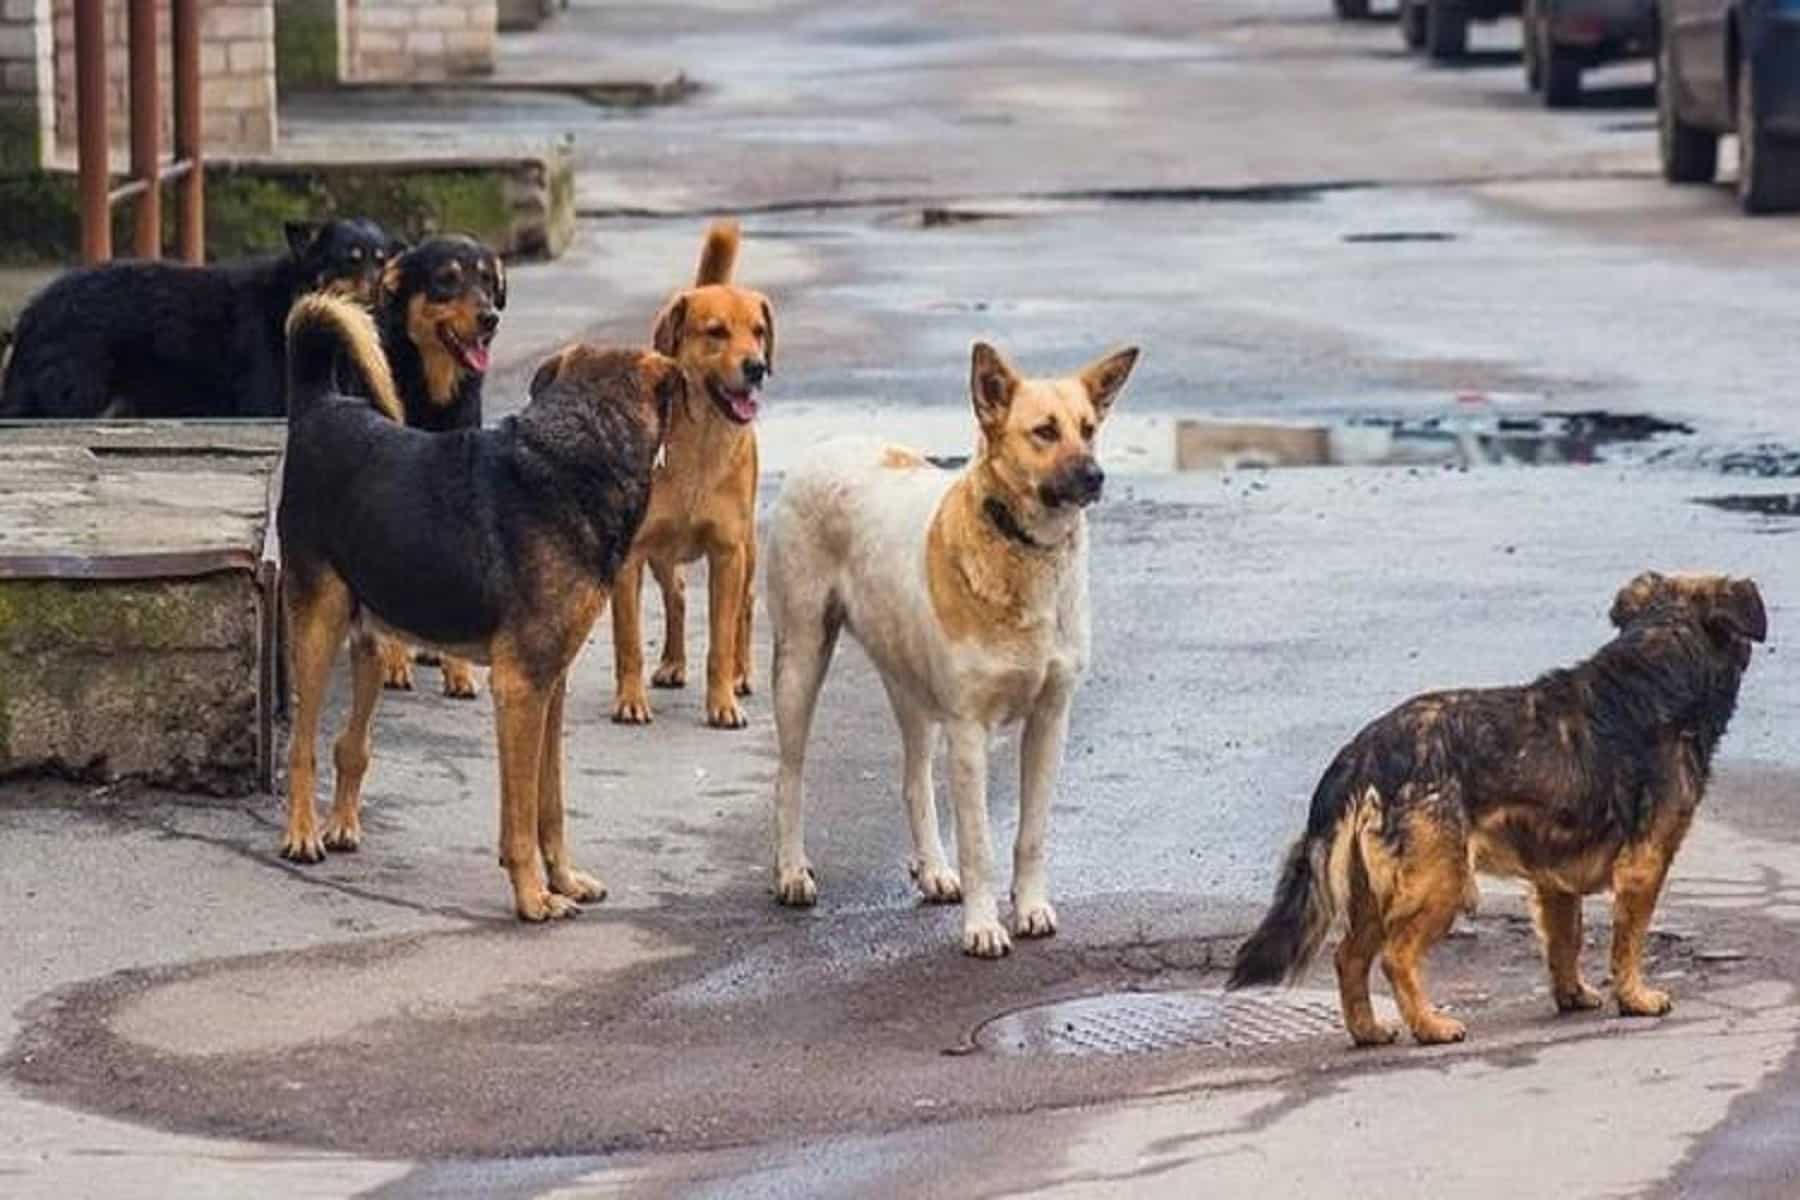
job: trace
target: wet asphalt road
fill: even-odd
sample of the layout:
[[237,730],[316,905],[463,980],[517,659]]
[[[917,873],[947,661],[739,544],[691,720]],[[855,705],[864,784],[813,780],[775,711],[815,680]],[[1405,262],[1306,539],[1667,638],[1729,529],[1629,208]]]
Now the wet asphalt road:
[[[749,208],[742,276],[778,302],[780,350],[762,434],[769,486],[819,432],[873,426],[946,454],[966,450],[967,343],[993,336],[1028,370],[1065,370],[1124,340],[1147,350],[1109,437],[1110,493],[1094,519],[1095,670],[1079,697],[1051,842],[1062,935],[992,965],[955,954],[956,914],[911,899],[892,724],[869,666],[847,647],[824,697],[810,789],[820,908],[786,914],[766,894],[771,731],[762,695],[742,735],[701,729],[696,691],[662,695],[651,731],[609,725],[610,649],[604,629],[578,666],[569,722],[573,839],[614,890],[606,906],[555,930],[514,928],[492,860],[493,768],[487,706],[391,696],[379,717],[367,852],[303,871],[273,860],[275,804],[209,807],[21,789],[0,806],[12,974],[0,982],[17,1091],[0,1092],[0,1166],[31,1195],[106,1187],[383,1195],[1031,1193],[1194,1194],[1208,1138],[1220,1138],[1219,1190],[1241,1195],[1229,1155],[1267,1163],[1302,1192],[1331,1096],[1363,1096],[1375,1140],[1407,1136],[1406,1052],[1351,1061],[1332,1036],[1248,1056],[1204,1051],[1113,1060],[1009,1060],[965,1052],[984,1021],[1029,1003],[1112,990],[1216,986],[1216,959],[1253,917],[1319,768],[1355,727],[1402,696],[1431,686],[1515,682],[1596,646],[1612,590],[1641,566],[1708,565],[1761,580],[1777,635],[1747,684],[1707,834],[1664,919],[1749,952],[1708,967],[1671,941],[1658,965],[1683,974],[1684,1010],[1625,1053],[1623,1022],[1547,1023],[1528,940],[1503,889],[1472,940],[1446,950],[1443,975],[1483,1040],[1427,1070],[1495,1075],[1436,1101],[1471,1122],[1514,1087],[1577,1098],[1542,1111],[1598,1138],[1583,1086],[1636,1087],[1629,1066],[1670,1073],[1655,1114],[1607,1129],[1621,1163],[1595,1151],[1563,1183],[1569,1194],[1631,1194],[1688,1177],[1778,1190],[1794,1158],[1779,1134],[1785,1091],[1754,1086],[1793,1051],[1790,947],[1800,905],[1788,805],[1800,760],[1788,729],[1800,682],[1783,664],[1797,521],[1696,506],[1695,496],[1784,488],[1697,469],[1723,449],[1797,440],[1790,385],[1800,221],[1742,221],[1724,188],[1673,192],[1655,180],[1642,66],[1607,73],[1594,107],[1553,117],[1527,105],[1507,25],[1483,31],[1472,69],[1432,72],[1398,56],[1392,26],[1336,27],[1311,0],[1200,5],[588,5],[508,51],[543,69],[676,60],[708,86],[683,107],[615,117],[556,101],[507,103],[497,120],[529,130],[574,130],[588,221],[567,260],[517,269],[492,392],[505,412],[541,353],[578,333],[633,342],[690,266],[705,213]],[[1409,469],[1170,475],[1157,472],[1178,415],[1434,415],[1471,389],[1503,406],[1637,410],[1691,422],[1696,435],[1638,450],[1631,464],[1542,471]],[[1233,1135],[1185,1129],[1249,1085],[1292,1075]],[[1010,739],[995,756],[996,845],[1009,845],[1015,793]],[[1423,1166],[1364,1162],[1369,1188],[1423,1187]],[[1497,1178],[1543,1167],[1528,1145],[1481,1157]],[[1719,1034],[1710,1074],[1677,1052]],[[980,218],[926,226],[928,206]]]

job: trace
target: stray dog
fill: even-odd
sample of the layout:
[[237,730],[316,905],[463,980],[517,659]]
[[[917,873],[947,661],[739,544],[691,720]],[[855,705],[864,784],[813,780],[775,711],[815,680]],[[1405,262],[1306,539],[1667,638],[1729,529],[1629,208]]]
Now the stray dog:
[[1660,1016],[1672,1008],[1668,994],[1646,986],[1641,971],[1642,942],[1664,880],[1703,794],[1713,755],[1732,715],[1752,645],[1767,637],[1766,611],[1755,583],[1718,576],[1670,576],[1646,572],[1620,590],[1609,615],[1620,633],[1588,660],[1523,686],[1433,693],[1411,699],[1363,729],[1333,760],[1314,792],[1306,833],[1290,849],[1269,913],[1237,953],[1229,987],[1270,984],[1300,975],[1342,912],[1349,927],[1335,955],[1344,1022],[1358,1046],[1391,1043],[1399,1031],[1374,1018],[1367,979],[1377,952],[1407,1026],[1422,1045],[1460,1041],[1466,1027],[1431,1006],[1421,973],[1424,955],[1448,930],[1457,911],[1475,904],[1474,871],[1528,879],[1557,1009],[1565,1012],[1598,1007],[1602,996],[1580,978],[1581,896],[1610,889],[1614,895],[1611,982],[1621,1015]]
[[[768,548],[779,764],[775,792],[777,898],[786,905],[812,905],[818,892],[802,833],[804,755],[816,701],[839,632],[847,626],[879,669],[903,737],[905,798],[914,849],[911,871],[926,901],[964,903],[962,948],[972,956],[999,957],[1011,949],[992,891],[986,788],[989,741],[996,726],[1023,721],[1019,828],[1014,853],[1012,929],[1021,938],[1055,933],[1045,867],[1048,816],[1066,734],[1070,704],[1090,651],[1085,507],[1099,498],[1104,476],[1094,457],[1094,438],[1136,362],[1135,347],[1102,357],[1069,379],[1022,380],[994,348],[979,342],[973,349],[971,390],[980,432],[975,458],[960,475],[940,470],[912,451],[861,438],[823,445],[785,483],[772,517]],[[959,874],[950,870],[939,835],[931,773],[932,745],[939,725],[947,727]]]
[[[564,834],[562,727],[568,669],[598,617],[648,504],[650,473],[672,406],[684,399],[685,376],[672,360],[650,351],[575,349],[545,366],[531,404],[496,427],[434,434],[400,426],[401,407],[368,314],[340,300],[315,295],[299,303],[290,322],[292,416],[278,512],[295,707],[289,758],[289,805],[281,856],[305,863],[360,846],[360,788],[370,757],[370,727],[382,684],[376,633],[390,633],[488,664],[497,719],[501,789],[500,851],[521,920],[570,916],[579,902],[603,899],[606,888],[568,862]],[[352,706],[347,726],[335,744],[336,798],[321,834],[314,813],[316,731],[333,660],[348,633],[351,643]],[[338,394],[334,381],[340,362],[352,366],[367,399]]]
[[[506,274],[499,256],[473,238],[458,235],[429,238],[393,259],[382,274],[376,308],[383,347],[391,367],[408,426],[433,431],[480,428],[483,418],[482,394],[492,344],[506,300]],[[461,658],[418,654],[418,662],[439,662],[444,695],[470,700],[479,693],[473,665]],[[402,642],[383,638],[380,644],[385,687],[412,690],[414,651]]]
[[385,265],[400,246],[371,220],[339,220],[320,225],[294,222],[284,227],[289,252],[279,257],[225,266],[197,266],[157,261],[116,262],[68,272],[38,294],[21,314],[0,400],[0,418],[88,420],[115,417],[278,417],[286,413],[285,321],[297,296],[322,289],[370,302]]
[[649,512],[615,592],[613,612],[616,688],[614,721],[641,725],[653,719],[643,683],[640,595],[643,566],[647,562],[661,588],[666,634],[653,682],[657,687],[682,688],[686,681],[684,564],[704,556],[708,562],[709,618],[706,711],[710,726],[741,729],[748,723],[737,699],[751,692],[751,631],[756,551],[757,444],[751,424],[757,413],[756,393],[774,368],[775,331],[772,305],[762,294],[731,285],[741,235],[735,222],[717,222],[707,232],[694,287],[676,295],[657,317],[652,340],[656,349],[677,359],[689,375],[688,401],[674,413],[664,465],[657,471]]

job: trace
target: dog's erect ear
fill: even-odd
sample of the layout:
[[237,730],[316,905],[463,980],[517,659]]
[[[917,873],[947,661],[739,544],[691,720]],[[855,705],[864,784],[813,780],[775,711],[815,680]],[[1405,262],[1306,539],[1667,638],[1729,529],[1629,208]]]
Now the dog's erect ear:
[[562,369],[566,358],[575,347],[565,347],[545,359],[536,370],[528,386],[528,397],[535,399],[556,380]]
[[494,298],[495,308],[502,311],[506,308],[507,296],[507,278],[505,264],[498,254],[494,254],[492,258],[496,283],[496,289]]
[[764,362],[768,373],[773,374],[775,366],[775,347],[776,343],[775,322],[771,303],[765,298],[761,298],[761,305],[765,327],[764,346]]
[[297,257],[303,255],[315,242],[324,228],[320,222],[306,221],[289,221],[284,224],[284,237],[290,253]]
[[975,415],[984,431],[997,429],[1003,424],[1020,381],[1015,371],[996,348],[985,342],[978,341],[973,345],[971,369],[971,396]]
[[667,304],[659,314],[654,325],[652,339],[653,346],[658,352],[675,358],[679,347],[687,305],[687,296],[683,294],[677,296]]
[[1609,614],[1610,621],[1616,628],[1623,629],[1649,606],[1657,592],[1667,585],[1664,577],[1655,571],[1645,571],[1633,578],[1617,593]]
[[1111,406],[1127,380],[1139,356],[1138,347],[1128,347],[1109,354],[1082,368],[1077,377],[1086,388],[1097,417],[1104,421]]
[[1708,613],[1707,624],[1723,627],[1735,636],[1758,642],[1766,641],[1768,631],[1766,610],[1758,588],[1749,578],[1727,581],[1715,596]]

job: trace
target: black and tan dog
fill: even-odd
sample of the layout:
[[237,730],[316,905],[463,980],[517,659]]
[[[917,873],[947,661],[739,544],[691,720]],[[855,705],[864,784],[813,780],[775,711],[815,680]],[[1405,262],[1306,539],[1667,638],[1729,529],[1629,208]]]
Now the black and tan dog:
[[1307,829],[1288,854],[1270,912],[1237,954],[1228,986],[1271,984],[1301,973],[1342,912],[1349,925],[1335,957],[1344,1021],[1357,1045],[1390,1043],[1399,1032],[1376,1019],[1370,1001],[1368,974],[1378,954],[1402,1016],[1420,1044],[1462,1040],[1465,1026],[1432,1007],[1421,974],[1426,953],[1476,897],[1473,871],[1528,879],[1556,1005],[1562,1012],[1598,1007],[1602,998],[1579,975],[1583,894],[1613,892],[1612,987],[1622,1015],[1661,1016],[1672,1007],[1668,994],[1647,987],[1641,969],[1642,944],[1660,889],[1704,792],[1714,752],[1735,709],[1741,678],[1768,627],[1762,598],[1750,580],[1644,573],[1620,590],[1610,612],[1619,634],[1588,660],[1525,686],[1435,693],[1413,698],[1366,727],[1332,762],[1314,792]]
[[[432,432],[479,428],[483,419],[483,387],[490,360],[490,350],[507,297],[505,268],[498,255],[472,237],[453,235],[428,238],[393,259],[382,274],[376,306],[377,322],[407,425]],[[474,667],[464,659],[418,654],[418,661],[440,663],[444,695],[472,699],[478,692]],[[380,646],[385,687],[412,690],[414,651],[398,640],[383,639]]]
[[[568,862],[563,827],[562,725],[568,669],[601,612],[648,503],[652,462],[659,452],[671,407],[684,399],[685,377],[674,361],[652,351],[568,350],[543,368],[531,403],[496,427],[434,434],[398,425],[402,409],[367,313],[338,299],[310,296],[297,305],[290,323],[292,413],[278,515],[295,698],[284,857],[307,863],[360,845],[360,787],[369,761],[371,721],[382,686],[376,635],[389,634],[489,665],[499,741],[501,861],[510,876],[519,917],[533,921],[572,914],[578,902],[604,898],[604,886]],[[335,745],[336,797],[322,831],[314,813],[316,731],[332,663],[348,634],[353,685],[350,719]],[[348,363],[368,399],[340,395],[334,381]]]
[[68,272],[38,294],[21,314],[0,400],[0,418],[91,420],[104,417],[270,417],[285,414],[285,323],[294,301],[304,293],[323,289],[371,303],[385,266],[401,246],[370,220],[338,220],[319,225],[296,222],[286,225],[286,255],[225,266],[196,266],[167,262],[119,262]]

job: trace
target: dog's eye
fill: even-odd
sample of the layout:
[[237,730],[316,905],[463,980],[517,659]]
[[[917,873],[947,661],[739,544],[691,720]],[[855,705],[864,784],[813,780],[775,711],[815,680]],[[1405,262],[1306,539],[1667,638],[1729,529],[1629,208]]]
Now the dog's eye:
[[361,248],[352,248],[349,255],[350,259],[354,262],[360,262],[364,256]]
[[751,333],[754,339],[761,340],[765,337],[766,331],[763,326],[759,324],[752,327]]
[[1055,443],[1059,438],[1059,430],[1055,421],[1051,419],[1045,421],[1032,429],[1032,437],[1046,443]]
[[728,336],[728,329],[722,324],[713,324],[706,327],[705,331],[706,335],[712,338],[724,338]]
[[1083,421],[1080,427],[1081,438],[1085,441],[1091,441],[1095,432],[1095,427],[1093,423],[1089,421]]

